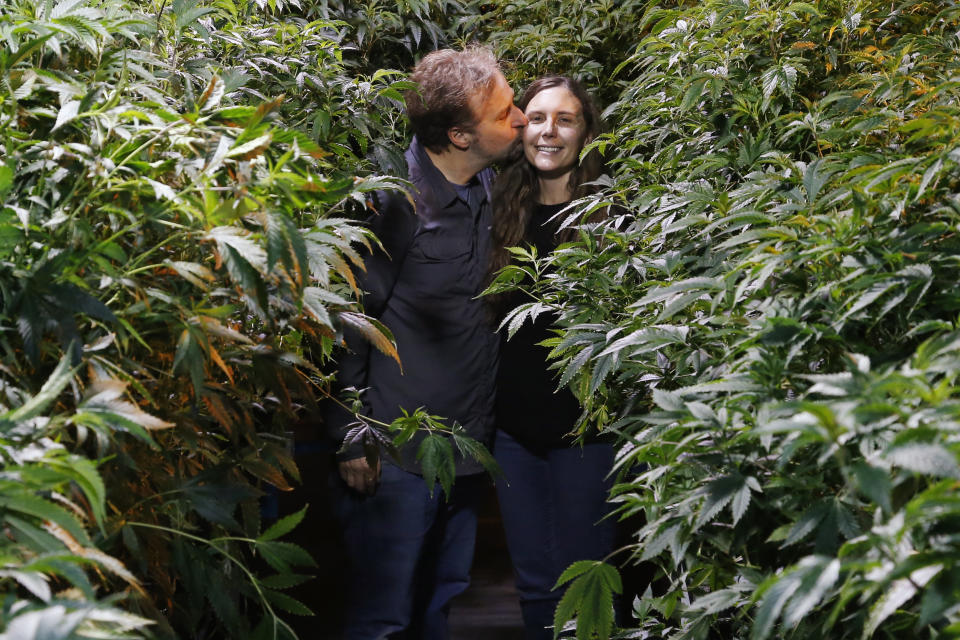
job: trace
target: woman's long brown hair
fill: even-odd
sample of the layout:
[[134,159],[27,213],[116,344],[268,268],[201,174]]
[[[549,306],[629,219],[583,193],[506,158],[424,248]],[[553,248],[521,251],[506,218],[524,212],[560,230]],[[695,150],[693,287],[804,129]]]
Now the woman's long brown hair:
[[[506,167],[497,178],[492,193],[494,211],[493,234],[493,245],[488,272],[488,281],[492,281],[497,272],[509,263],[510,255],[506,248],[519,245],[528,235],[531,218],[539,197],[539,184],[536,171],[524,155],[522,143],[518,144],[512,151]],[[601,131],[601,121],[599,112],[592,98],[577,80],[564,76],[546,76],[531,83],[521,96],[518,107],[524,111],[531,100],[540,92],[555,87],[564,87],[574,95],[580,103],[585,124],[584,140],[594,139]],[[569,186],[574,200],[587,195],[595,189],[586,184],[598,178],[603,171],[603,163],[599,153],[594,149],[581,159],[571,173]],[[576,234],[576,230],[568,226],[558,238],[560,242],[571,240]],[[502,303],[500,295],[489,296],[491,305],[498,308]]]

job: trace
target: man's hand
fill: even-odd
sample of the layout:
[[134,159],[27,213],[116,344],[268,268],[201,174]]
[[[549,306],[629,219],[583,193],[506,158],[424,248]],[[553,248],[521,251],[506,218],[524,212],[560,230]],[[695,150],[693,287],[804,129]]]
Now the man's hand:
[[339,462],[339,473],[349,487],[358,492],[367,495],[373,495],[378,484],[381,470],[381,465],[379,459],[373,468],[369,466],[365,457],[361,457],[350,460]]

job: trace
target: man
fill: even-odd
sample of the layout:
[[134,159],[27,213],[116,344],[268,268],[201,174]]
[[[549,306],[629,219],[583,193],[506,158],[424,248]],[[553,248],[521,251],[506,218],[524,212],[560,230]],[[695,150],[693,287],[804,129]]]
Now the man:
[[[469,436],[489,445],[492,434],[498,339],[487,322],[483,301],[476,298],[484,286],[491,244],[490,165],[510,151],[526,121],[490,50],[473,46],[463,51],[440,50],[423,57],[410,78],[419,88],[407,95],[407,113],[415,136],[406,154],[414,209],[402,194],[380,194],[378,212],[369,223],[386,250],[367,255],[361,280],[365,312],[380,319],[394,334],[403,368],[359,338],[347,335],[350,352],[340,360],[339,385],[364,389],[364,413],[385,424],[418,407],[462,425]],[[424,484],[416,458],[417,440],[404,447],[399,467],[386,459],[371,466],[357,443],[349,444],[338,454],[339,473],[345,486],[338,506],[352,567],[344,636],[350,640],[391,638],[446,639],[449,601],[468,586],[476,527],[476,505],[483,478],[478,462],[458,458],[456,486],[448,497]],[[354,417],[343,410],[328,418],[328,426],[342,439]]]

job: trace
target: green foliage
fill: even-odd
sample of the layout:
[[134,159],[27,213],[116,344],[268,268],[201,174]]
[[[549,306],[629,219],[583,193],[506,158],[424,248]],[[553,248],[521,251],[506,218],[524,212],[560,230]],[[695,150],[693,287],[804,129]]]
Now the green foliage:
[[13,639],[41,637],[65,639],[94,634],[106,638],[130,637],[128,633],[145,629],[152,621],[115,608],[108,598],[99,597],[86,569],[95,568],[120,580],[133,589],[142,589],[140,582],[118,559],[99,550],[90,538],[105,526],[106,488],[93,460],[71,453],[53,438],[66,419],[63,415],[49,421],[44,415],[73,377],[68,357],[64,357],[35,396],[22,395],[23,403],[0,416],[0,518],[6,534],[0,544],[3,627],[0,637]]
[[[657,566],[663,588],[638,598],[632,638],[952,638],[960,627],[958,386],[958,101],[958,8],[950,2],[676,2],[417,1],[97,2],[2,0],[0,14],[0,479],[0,637],[176,637],[286,637],[281,613],[307,613],[282,591],[300,582],[309,557],[279,539],[304,517],[298,512],[262,531],[255,500],[266,485],[287,489],[298,477],[286,445],[284,427],[322,395],[341,325],[356,327],[386,353],[396,355],[388,329],[361,314],[354,273],[366,232],[350,223],[372,189],[396,186],[403,170],[402,73],[434,46],[481,39],[501,53],[516,88],[547,72],[578,74],[607,104],[611,132],[592,142],[611,163],[600,193],[578,203],[565,225],[607,209],[607,219],[581,225],[580,239],[545,257],[519,251],[494,288],[522,287],[533,297],[503,322],[507,333],[547,310],[558,314],[558,336],[548,341],[561,385],[570,385],[584,405],[581,428],[609,430],[621,438],[614,501],[622,515],[644,515],[628,555]],[[455,456],[470,455],[493,466],[487,451],[421,409],[389,426],[361,420],[354,436],[391,449],[426,431],[419,449],[430,482],[448,491]],[[619,588],[615,568],[601,564],[570,568],[556,628],[576,620],[578,637],[610,636],[609,601]],[[209,575],[227,575],[219,591],[208,590]]]
[[393,2],[378,0],[347,1],[343,0],[323,0],[306,9],[306,15],[342,21],[349,26],[350,41],[356,46],[357,63],[364,67],[408,69],[420,54],[455,45],[455,40],[462,41],[470,39],[463,31],[473,14],[468,2],[460,0],[397,0]]
[[464,428],[457,421],[448,427],[444,418],[427,413],[422,407],[412,412],[402,409],[403,415],[388,425],[357,413],[361,406],[356,400],[355,414],[357,421],[344,437],[343,448],[356,443],[363,445],[369,466],[374,467],[382,449],[399,463],[399,450],[406,446],[417,446],[416,459],[422,467],[422,474],[431,496],[438,484],[443,493],[449,495],[455,481],[456,463],[460,460],[476,460],[493,477],[501,476],[502,472],[489,450],[480,442],[466,435]]
[[[693,638],[952,638],[960,624],[956,497],[960,442],[956,438],[957,367],[957,223],[958,9],[947,2],[885,3],[644,3],[605,37],[634,49],[612,69],[620,92],[607,112],[613,131],[592,143],[607,154],[611,171],[603,192],[579,202],[567,223],[612,204],[607,220],[581,225],[581,239],[548,256],[516,255],[518,264],[503,271],[495,288],[521,286],[533,299],[503,323],[512,331],[535,310],[558,313],[558,336],[550,341],[560,384],[570,384],[584,407],[581,428],[613,431],[621,438],[614,501],[622,515],[644,515],[630,555],[658,567],[662,589],[637,601],[634,637]],[[529,31],[550,29],[564,55],[536,53],[518,36],[505,55],[526,60],[516,75],[528,79],[578,49],[563,36],[578,19],[533,1],[515,7],[530,9]],[[597,47],[588,57],[601,61],[608,49]]]
[[648,4],[639,0],[591,0],[573,3],[558,3],[547,0],[509,0],[495,3],[479,3],[474,15],[466,21],[482,40],[494,48],[504,65],[508,80],[520,90],[532,80],[542,75],[563,74],[577,77],[604,101],[613,99],[619,92],[619,86],[613,72],[632,51],[636,41],[637,20]]
[[554,638],[560,637],[566,623],[576,617],[576,636],[578,640],[589,640],[593,638],[609,638],[613,625],[613,596],[622,592],[622,584],[620,576],[615,568],[603,562],[591,561],[577,561],[564,571],[554,588],[570,583],[559,603],[554,618]]
[[[0,8],[0,297],[0,527],[5,532],[0,545],[0,634],[4,637],[191,637],[272,638],[293,636],[281,615],[310,613],[282,591],[302,581],[297,569],[313,562],[300,548],[276,539],[294,527],[302,513],[262,531],[257,500],[268,486],[286,490],[299,479],[285,433],[288,424],[309,409],[326,386],[326,365],[343,321],[360,322],[353,274],[366,233],[343,215],[364,207],[368,191],[400,184],[370,173],[399,155],[392,145],[402,82],[393,72],[352,73],[343,61],[343,23],[270,14],[292,8],[241,3],[4,0]],[[373,322],[368,334],[390,345]]]

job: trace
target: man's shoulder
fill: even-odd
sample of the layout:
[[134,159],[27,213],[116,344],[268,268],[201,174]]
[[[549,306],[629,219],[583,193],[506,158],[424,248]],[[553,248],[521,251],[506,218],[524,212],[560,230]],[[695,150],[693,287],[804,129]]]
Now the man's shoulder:
[[374,215],[387,215],[403,217],[411,216],[414,212],[414,207],[412,197],[408,191],[400,189],[391,189],[387,190],[378,190],[371,192],[368,206],[372,211]]
[[412,239],[416,232],[419,223],[411,196],[407,191],[399,190],[379,190],[371,193],[367,204],[372,213],[367,219],[367,225],[384,244],[406,246]]

